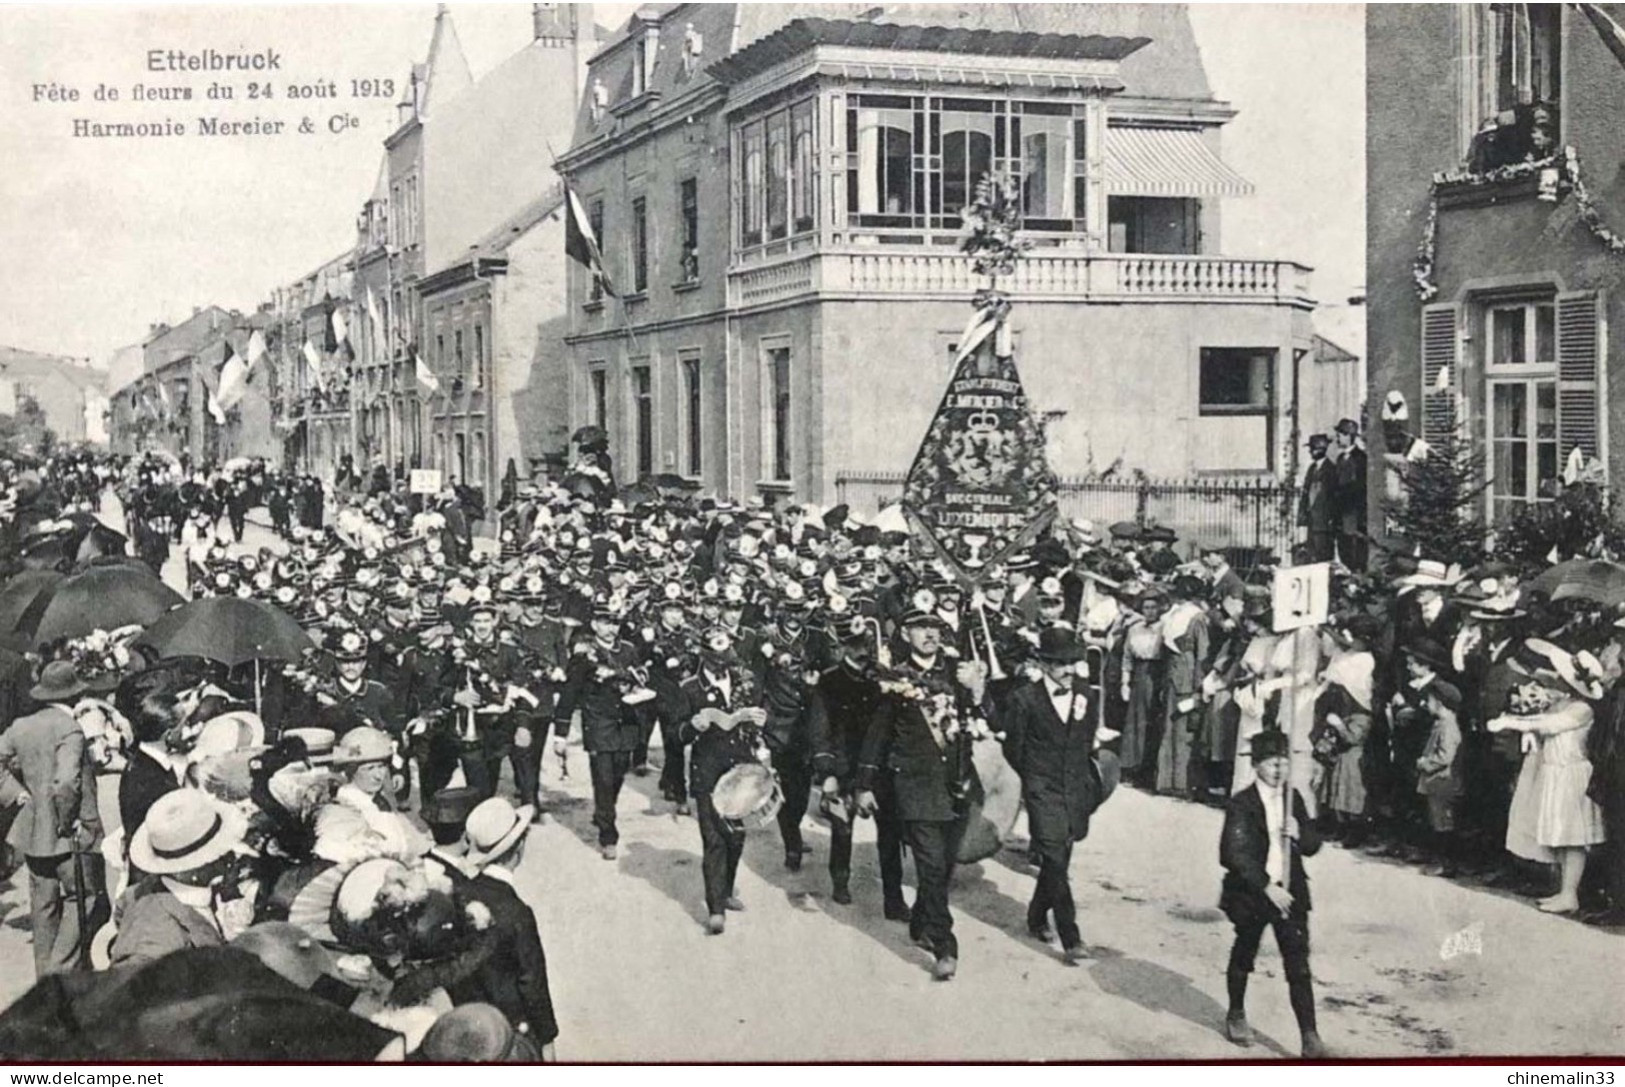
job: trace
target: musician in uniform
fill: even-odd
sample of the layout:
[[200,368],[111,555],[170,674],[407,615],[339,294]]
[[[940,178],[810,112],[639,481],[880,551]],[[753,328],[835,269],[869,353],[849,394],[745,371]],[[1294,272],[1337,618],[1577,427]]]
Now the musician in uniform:
[[[1052,627],[1044,630],[1034,656],[1042,678],[1019,685],[1003,702],[997,723],[1004,734],[1004,756],[1021,778],[1033,849],[1038,856],[1040,872],[1027,915],[1028,933],[1046,943],[1058,932],[1065,961],[1073,966],[1089,956],[1080,934],[1069,878],[1073,845],[1087,836],[1091,815],[1101,802],[1104,791],[1094,756],[1097,741],[1097,714],[1089,699],[1089,684],[1076,672],[1076,664],[1085,658],[1086,647],[1066,628]],[[1052,913],[1056,924],[1052,932],[1048,919]]]
[[399,736],[402,726],[391,690],[368,675],[369,639],[361,630],[344,629],[337,632],[328,649],[335,665],[332,675],[319,684],[315,692],[317,708],[314,726],[332,730],[339,739],[354,727],[371,726]]
[[[769,715],[760,706],[760,690],[751,673],[736,656],[731,635],[719,627],[704,634],[699,671],[683,683],[684,704],[683,738],[692,744],[691,786],[702,839],[702,868],[708,917],[707,931],[716,936],[724,931],[726,910],[742,911],[744,906],[735,894],[735,878],[745,839],[744,829],[720,815],[712,793],[719,779],[733,767],[756,760],[760,727]],[[734,715],[739,711],[748,711],[742,720]]]
[[616,805],[640,738],[640,723],[634,708],[622,699],[635,685],[632,672],[641,665],[637,647],[620,638],[621,617],[607,596],[595,602],[592,617],[592,637],[576,642],[554,715],[555,752],[562,757],[575,711],[581,712],[583,744],[587,752],[592,783],[594,811],[593,822],[598,829],[601,855],[607,860],[616,860],[619,835],[616,819]]
[[536,805],[534,816],[539,822],[544,810],[540,797],[540,762],[553,709],[565,677],[573,631],[559,616],[547,614],[547,594],[539,577],[528,580],[521,591],[516,639],[523,653],[525,662],[524,687],[537,699],[538,707],[516,730],[515,743],[510,758],[520,802],[524,805]]
[[1229,1005],[1225,1035],[1237,1045],[1250,1046],[1253,1037],[1245,1015],[1245,992],[1265,928],[1273,929],[1284,965],[1291,1005],[1300,1030],[1303,1057],[1313,1059],[1328,1056],[1317,1030],[1309,952],[1308,914],[1310,909],[1309,887],[1301,858],[1318,852],[1321,842],[1300,792],[1293,786],[1289,815],[1284,791],[1290,766],[1288,737],[1280,730],[1267,730],[1252,737],[1250,754],[1256,781],[1230,798],[1221,835],[1220,859],[1225,871],[1220,907],[1236,929],[1227,971]]
[[947,898],[962,829],[968,776],[974,774],[967,752],[969,715],[987,716],[984,666],[974,661],[951,665],[941,651],[943,624],[936,614],[915,610],[902,617],[909,654],[882,685],[885,694],[867,733],[860,757],[858,809],[868,815],[879,808],[873,787],[882,774],[891,774],[906,838],[914,857],[918,889],[910,923],[912,938],[936,957],[932,976],[944,982],[956,975],[958,948]]
[[659,786],[663,797],[676,805],[677,814],[689,814],[685,749],[681,736],[683,704],[682,683],[693,671],[692,632],[688,626],[682,585],[669,581],[662,591],[656,607],[657,621],[646,631],[645,648],[649,672],[649,686],[655,693],[653,710],[661,732],[663,757]]
[[[808,705],[809,728],[814,749],[813,773],[821,783],[821,806],[830,819],[831,837],[829,867],[836,904],[851,904],[850,881],[855,792],[862,745],[882,695],[872,651],[876,634],[870,620],[854,615],[832,633],[840,646],[838,663],[824,670],[810,693]],[[902,890],[901,824],[890,779],[883,774],[874,779],[878,856],[882,884],[884,916],[889,920],[908,921],[911,915]]]
[[451,781],[458,764],[459,749],[455,729],[454,714],[449,712],[449,692],[441,685],[451,666],[447,639],[451,628],[442,624],[419,630],[416,643],[402,653],[399,668],[403,714],[410,722],[411,741],[419,772],[420,801],[425,804]]
[[794,582],[780,603],[774,625],[761,640],[757,659],[751,662],[763,694],[767,717],[762,733],[784,793],[784,802],[776,814],[784,846],[784,866],[791,871],[799,871],[807,850],[800,826],[808,807],[812,782],[812,750],[807,711],[809,691],[818,679],[817,663],[813,657],[806,626],[808,603],[799,583]]
[[454,647],[449,672],[442,681],[451,692],[452,703],[461,711],[458,722],[459,756],[467,783],[485,797],[494,796],[500,777],[502,760],[510,749],[515,736],[514,694],[525,674],[521,651],[509,635],[499,633],[497,611],[488,591],[473,598],[469,614],[469,635],[461,644],[461,661]]

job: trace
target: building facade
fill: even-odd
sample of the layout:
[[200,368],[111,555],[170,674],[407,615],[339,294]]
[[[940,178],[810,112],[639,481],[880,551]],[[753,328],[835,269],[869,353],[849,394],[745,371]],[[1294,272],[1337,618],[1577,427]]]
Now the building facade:
[[[1481,457],[1488,482],[1481,513],[1492,522],[1549,497],[1573,449],[1615,475],[1625,454],[1625,399],[1608,395],[1621,379],[1625,347],[1607,332],[1625,318],[1625,301],[1616,285],[1625,228],[1625,181],[1619,119],[1625,111],[1625,70],[1576,4],[1372,6],[1367,12],[1367,185],[1369,394],[1373,405],[1396,393],[1405,401],[1404,416],[1391,424],[1397,450],[1411,436],[1434,439],[1454,422]],[[1396,474],[1385,488],[1372,487],[1373,525],[1384,499],[1398,495]],[[1621,18],[1621,5],[1600,5]]]
[[600,240],[618,298],[602,294],[582,268],[570,275],[569,424],[606,427],[620,478],[675,472],[718,492],[832,501],[839,476],[906,470],[938,399],[979,281],[958,249],[961,212],[985,172],[1016,178],[1032,248],[1010,283],[1015,353],[1028,393],[1049,424],[1051,460],[1060,473],[1089,473],[1116,463],[1157,475],[1268,475],[1289,469],[1294,377],[1312,350],[1308,269],[1289,260],[1220,257],[1220,201],[1251,190],[1219,157],[1219,133],[1235,112],[1211,95],[1184,8],[1174,5],[824,5],[809,19],[783,7],[723,4],[645,8],[592,60],[573,147],[563,164]]
[[38,406],[47,427],[59,442],[105,444],[106,436],[103,414],[106,408],[105,383],[106,375],[82,365],[77,360],[0,346],[0,413],[15,414],[23,401],[31,400]]

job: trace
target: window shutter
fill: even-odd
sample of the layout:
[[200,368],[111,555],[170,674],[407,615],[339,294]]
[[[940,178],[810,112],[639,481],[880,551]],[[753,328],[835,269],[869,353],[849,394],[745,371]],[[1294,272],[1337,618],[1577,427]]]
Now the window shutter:
[[1600,440],[1598,367],[1602,354],[1602,326],[1600,314],[1600,298],[1597,292],[1568,292],[1559,294],[1556,301],[1558,370],[1558,430],[1560,458],[1566,459],[1575,447],[1580,447],[1587,458],[1601,458]]
[[[1422,438],[1431,444],[1436,444],[1450,433],[1453,425],[1453,401],[1459,389],[1458,340],[1457,334],[1458,306],[1454,304],[1437,304],[1423,307],[1421,342],[1422,379],[1419,422]],[[1440,390],[1441,373],[1447,369],[1446,386]]]

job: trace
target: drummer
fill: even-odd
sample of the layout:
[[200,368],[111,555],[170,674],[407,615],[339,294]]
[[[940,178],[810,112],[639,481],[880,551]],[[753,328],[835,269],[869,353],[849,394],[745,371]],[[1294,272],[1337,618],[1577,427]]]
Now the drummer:
[[[698,673],[684,681],[681,738],[692,743],[691,785],[702,842],[702,868],[710,934],[719,936],[725,929],[725,910],[743,911],[744,905],[735,894],[735,879],[745,840],[745,829],[718,813],[713,794],[719,780],[735,767],[756,761],[760,727],[767,719],[759,684],[735,654],[734,642],[726,630],[716,626],[703,636]],[[743,722],[734,725],[725,718],[741,710],[749,710]]]

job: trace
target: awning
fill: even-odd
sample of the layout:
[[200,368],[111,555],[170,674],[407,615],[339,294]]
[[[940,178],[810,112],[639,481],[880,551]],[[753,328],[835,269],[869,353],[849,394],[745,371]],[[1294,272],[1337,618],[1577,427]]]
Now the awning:
[[1111,195],[1162,197],[1208,197],[1253,195],[1253,185],[1223,163],[1203,142],[1199,133],[1190,129],[1140,127],[1108,127],[1106,137],[1106,189]]

